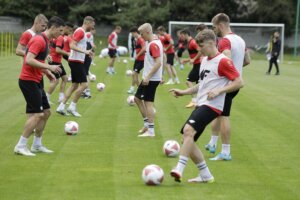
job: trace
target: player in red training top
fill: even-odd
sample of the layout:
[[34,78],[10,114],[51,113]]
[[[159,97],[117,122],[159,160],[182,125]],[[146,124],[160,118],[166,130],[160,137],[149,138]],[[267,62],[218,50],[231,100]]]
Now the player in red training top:
[[64,28],[62,36],[61,34],[58,38],[50,40],[50,53],[49,57],[51,57],[51,61],[47,62],[51,65],[60,65],[62,72],[60,73],[55,73],[56,81],[50,83],[48,90],[46,94],[49,102],[51,105],[50,97],[53,92],[58,84],[59,84],[59,78],[61,78],[60,90],[59,95],[58,102],[60,102],[63,100],[64,96],[65,87],[67,82],[67,75],[64,67],[62,64],[62,57],[64,56],[68,57],[70,53],[64,50],[63,51],[65,42],[64,39],[64,35],[69,35],[73,30],[73,24],[66,22]]
[[193,94],[197,93],[197,106],[190,116],[184,124],[181,131],[183,135],[183,141],[178,162],[175,168],[171,170],[171,176],[174,177],[175,181],[180,182],[185,168],[190,157],[196,165],[199,171],[199,175],[195,178],[189,179],[188,182],[205,183],[210,183],[214,182],[214,178],[205,162],[203,155],[196,142],[199,138],[208,124],[222,113],[224,106],[225,97],[227,92],[235,91],[243,86],[243,81],[239,73],[234,66],[233,62],[223,54],[219,53],[216,47],[216,36],[212,30],[205,29],[196,35],[197,42],[201,49],[203,55],[205,55],[201,62],[199,82],[198,84],[185,90],[177,89],[171,89],[170,91],[176,97]]
[[[188,87],[193,87],[193,83],[195,83],[197,84],[199,80],[199,73],[201,61],[202,57],[201,58],[201,53],[200,48],[194,39],[191,37],[190,32],[189,30],[185,29],[181,31],[181,35],[185,40],[187,43],[187,47],[190,58],[188,59],[182,59],[182,63],[184,64],[184,63],[188,62],[193,65],[192,69],[189,73],[187,78],[187,82],[186,83]],[[191,108],[195,106],[196,104],[196,96],[192,96],[192,99],[190,103],[186,105],[186,108]]]
[[179,64],[180,64],[180,70],[183,70],[184,69],[184,65],[181,62],[182,55],[186,48],[186,42],[185,40],[180,33],[181,33],[182,30],[177,30],[177,32],[176,32],[178,40],[176,46],[175,44],[175,48],[177,48],[175,55],[175,60],[177,60],[177,62],[173,65],[175,66]]
[[[24,60],[19,80],[19,85],[27,104],[26,106],[27,120],[24,127],[23,132],[17,144],[14,149],[15,153],[27,156],[35,156],[35,152],[51,153],[54,152],[42,145],[42,139],[43,132],[50,114],[50,106],[41,83],[43,73],[52,81],[55,81],[55,76],[49,71],[56,72],[61,72],[59,65],[49,65],[45,63],[45,59],[48,53],[48,49],[49,39],[57,38],[62,32],[64,22],[59,17],[52,17],[48,23],[46,31],[33,37],[29,42],[25,51]],[[31,152],[27,147],[27,143],[28,139],[33,132],[35,133],[33,143],[31,147]]]
[[39,33],[45,30],[47,26],[48,19],[42,14],[39,14],[35,17],[33,26],[29,29],[22,33],[22,34],[19,40],[16,50],[16,55],[23,57],[25,54],[25,50],[28,43],[30,39],[38,33]]
[[118,38],[118,34],[121,33],[122,28],[120,26],[116,26],[113,32],[109,35],[108,40],[108,50],[109,50],[108,54],[110,58],[106,72],[111,75],[115,74],[114,63],[117,56],[117,48],[118,48],[117,44]]
[[174,42],[170,34],[167,34],[165,28],[162,26],[161,26],[157,28],[157,31],[160,36],[160,39],[162,43],[164,48],[164,52],[166,55],[167,59],[166,64],[166,68],[169,75],[169,80],[164,84],[169,84],[180,83],[179,79],[178,78],[176,70],[173,65],[174,65],[174,55],[175,57],[174,50]]
[[77,103],[80,97],[83,92],[88,86],[86,73],[84,65],[85,55],[93,56],[93,52],[90,50],[86,50],[87,42],[86,31],[90,31],[95,25],[95,21],[93,17],[88,16],[84,18],[82,27],[76,29],[73,34],[72,41],[70,44],[71,51],[68,62],[71,69],[72,85],[68,88],[66,92],[63,100],[57,108],[56,112],[62,115],[68,115],[65,111],[65,107],[67,102],[74,92],[74,95],[72,101],[66,111],[76,117],[82,117],[77,111]]
[[132,27],[130,30],[130,32],[135,39],[135,43],[134,41],[135,47],[134,45],[135,53],[135,60],[133,68],[132,81],[132,83],[130,89],[126,92],[129,94],[133,94],[135,89],[134,88],[134,87],[139,85],[139,74],[141,70],[142,70],[144,66],[145,48],[145,42],[144,40],[139,33],[137,27]]

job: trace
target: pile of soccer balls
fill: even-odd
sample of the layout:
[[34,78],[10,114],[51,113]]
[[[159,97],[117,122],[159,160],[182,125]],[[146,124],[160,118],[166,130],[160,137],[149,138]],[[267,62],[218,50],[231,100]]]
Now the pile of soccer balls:
[[[163,182],[164,176],[164,172],[160,166],[154,164],[150,164],[145,167],[142,172],[142,178],[145,184],[148,185],[159,185]],[[163,148],[163,152],[166,156],[171,157],[175,157],[179,155],[180,147],[179,143],[177,141],[173,140],[168,140],[164,143]]]

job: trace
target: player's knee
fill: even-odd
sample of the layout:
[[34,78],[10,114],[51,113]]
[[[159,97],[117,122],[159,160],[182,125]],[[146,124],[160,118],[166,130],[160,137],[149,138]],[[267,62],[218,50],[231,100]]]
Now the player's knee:
[[183,130],[183,135],[184,139],[191,138],[193,138],[196,132],[194,128],[191,126],[187,124],[186,124]]
[[44,116],[42,116],[46,119],[48,119],[50,117],[51,113],[50,109],[46,109],[48,110],[44,110]]

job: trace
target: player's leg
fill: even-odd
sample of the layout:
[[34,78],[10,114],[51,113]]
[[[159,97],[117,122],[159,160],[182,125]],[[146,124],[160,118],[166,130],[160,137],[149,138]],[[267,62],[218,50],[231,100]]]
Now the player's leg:
[[49,84],[49,86],[48,90],[46,94],[47,95],[47,99],[51,105],[52,104],[53,104],[50,100],[51,95],[54,91],[56,87],[59,83],[59,79],[54,80],[56,81],[51,81]]
[[216,119],[212,121],[211,126],[211,137],[209,143],[205,145],[205,149],[209,151],[209,152],[214,154],[216,151],[217,143],[220,130],[221,123],[221,119],[222,118],[218,117]]
[[170,66],[171,72],[174,79],[174,82],[177,84],[181,83],[180,82],[178,77],[177,74],[176,70],[174,66],[174,53],[172,54],[170,54],[166,55],[170,58],[168,58],[168,62]]
[[276,72],[275,75],[280,75],[279,68],[277,60],[278,60],[278,56],[275,56],[274,60],[274,64],[276,68]]
[[138,131],[141,134],[145,133],[148,129],[148,121],[146,108],[143,99],[142,101],[143,90],[144,90],[142,85],[140,84],[135,95],[135,99],[134,97],[135,102],[137,105],[142,116],[144,125],[143,128]]
[[59,103],[63,101],[64,97],[65,90],[68,79],[67,75],[63,75],[61,78],[62,82],[61,80],[60,88],[59,97],[58,101]]
[[272,55],[269,61],[269,68],[267,72],[266,71],[266,75],[269,75],[271,72],[274,60],[273,62],[273,58],[274,58]]
[[169,78],[167,82],[165,83],[166,85],[170,84],[174,84],[174,82],[172,78],[172,72],[170,64],[167,63],[166,66],[166,70]]

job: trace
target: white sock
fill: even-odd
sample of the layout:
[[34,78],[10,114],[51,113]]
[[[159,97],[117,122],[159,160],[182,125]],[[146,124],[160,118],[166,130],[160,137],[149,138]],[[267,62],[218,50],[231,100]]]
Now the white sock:
[[151,134],[155,134],[154,131],[154,123],[148,123],[148,132]]
[[215,146],[216,147],[217,146],[218,136],[212,135],[209,143],[211,146]]
[[147,117],[143,119],[144,123],[144,127],[147,127],[148,129],[148,118]]
[[16,146],[21,147],[22,146],[26,146],[27,144],[28,138],[26,138],[22,136],[21,136]]
[[222,149],[221,153],[226,155],[230,155],[230,144],[222,144]]
[[211,174],[209,169],[208,166],[207,166],[205,161],[201,162],[197,164],[197,168],[198,168],[200,172],[200,176],[204,178],[208,178],[212,177],[212,174]]
[[42,137],[40,137],[34,136],[33,145],[34,146],[42,146],[41,139],[42,141]]
[[177,164],[176,168],[182,175],[184,170],[184,169],[188,161],[188,157],[184,156],[179,156],[179,160]]
[[75,110],[76,108],[76,103],[73,102],[73,100],[70,104],[69,108],[72,110]]

